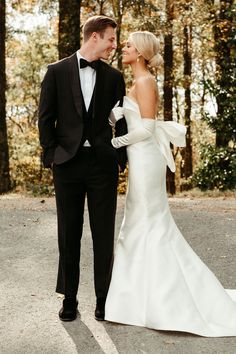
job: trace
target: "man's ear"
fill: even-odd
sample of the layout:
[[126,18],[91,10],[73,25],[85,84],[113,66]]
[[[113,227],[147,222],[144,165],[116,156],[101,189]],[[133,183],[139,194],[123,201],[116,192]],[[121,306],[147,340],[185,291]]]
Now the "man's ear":
[[99,33],[95,32],[92,33],[90,38],[93,40],[97,40],[99,35]]

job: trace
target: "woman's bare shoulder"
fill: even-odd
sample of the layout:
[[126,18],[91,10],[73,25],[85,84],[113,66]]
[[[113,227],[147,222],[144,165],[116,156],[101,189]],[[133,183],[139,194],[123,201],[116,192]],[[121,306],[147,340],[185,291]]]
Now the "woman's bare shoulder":
[[138,102],[140,108],[141,116],[144,117],[148,117],[153,118],[156,116],[157,104],[157,87],[155,78],[152,76],[146,75],[148,76],[138,78],[138,79],[135,84],[135,88],[136,98]]
[[156,80],[154,76],[150,74],[151,75],[148,75],[140,76],[138,79],[137,78],[135,83],[136,87],[148,87],[148,86],[152,87],[156,87]]
[[137,79],[135,83],[135,87],[136,95],[138,96],[142,95],[147,96],[156,96],[157,88],[157,84],[155,78],[151,75],[146,75],[148,76],[144,76]]

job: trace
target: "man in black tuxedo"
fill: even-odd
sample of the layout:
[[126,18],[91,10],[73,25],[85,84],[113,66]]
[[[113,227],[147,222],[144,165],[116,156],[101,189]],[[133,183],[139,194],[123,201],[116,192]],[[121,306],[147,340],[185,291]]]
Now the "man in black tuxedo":
[[[84,41],[81,47],[75,54],[58,62],[49,65],[42,84],[39,109],[39,124],[40,142],[43,149],[43,162],[45,167],[52,168],[56,196],[58,227],[59,259],[59,265],[56,291],[65,295],[63,305],[59,313],[60,320],[71,321],[76,318],[78,302],[76,297],[79,283],[80,242],[82,235],[85,198],[87,196],[90,225],[93,240],[95,293],[97,298],[95,316],[96,320],[103,320],[105,302],[110,280],[113,257],[114,227],[117,195],[118,165],[123,171],[126,163],[125,149],[118,152],[111,146],[112,132],[108,118],[113,107],[125,94],[125,86],[122,74],[100,59],[106,60],[115,48],[115,36],[116,24],[113,19],[103,16],[94,16],[86,21],[83,28]],[[127,132],[125,122],[122,118],[116,125],[116,135],[121,135]]]

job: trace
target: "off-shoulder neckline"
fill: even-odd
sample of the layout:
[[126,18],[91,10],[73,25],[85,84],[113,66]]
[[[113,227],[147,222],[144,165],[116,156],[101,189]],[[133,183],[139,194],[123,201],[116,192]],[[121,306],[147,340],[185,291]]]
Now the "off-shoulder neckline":
[[123,97],[126,98],[130,100],[131,101],[133,101],[131,102],[137,105],[137,107],[139,107],[138,102],[130,97],[126,95],[126,96]]

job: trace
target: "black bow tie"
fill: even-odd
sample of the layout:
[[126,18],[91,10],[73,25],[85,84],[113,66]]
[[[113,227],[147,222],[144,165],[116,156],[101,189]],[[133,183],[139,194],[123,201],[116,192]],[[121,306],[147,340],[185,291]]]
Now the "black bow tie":
[[99,69],[98,68],[99,62],[99,60],[94,60],[96,61],[89,62],[86,60],[82,58],[80,60],[80,68],[84,68],[88,66],[89,66],[95,70]]

